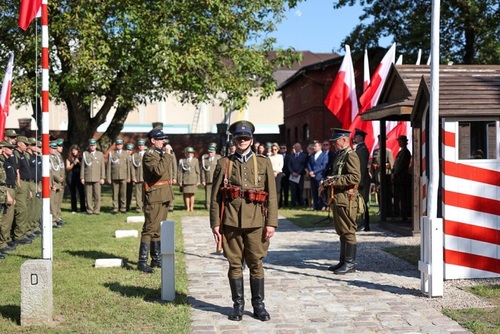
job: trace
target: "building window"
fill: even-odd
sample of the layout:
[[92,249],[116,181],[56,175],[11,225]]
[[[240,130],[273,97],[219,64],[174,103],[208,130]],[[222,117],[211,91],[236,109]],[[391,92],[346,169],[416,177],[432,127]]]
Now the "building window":
[[303,135],[302,141],[308,141],[309,139],[309,128],[307,123],[303,125],[303,129],[302,133]]
[[497,159],[497,154],[498,150],[497,143],[497,133],[496,135],[497,123],[495,120],[472,120],[470,121],[459,121],[459,130],[458,141],[459,159]]

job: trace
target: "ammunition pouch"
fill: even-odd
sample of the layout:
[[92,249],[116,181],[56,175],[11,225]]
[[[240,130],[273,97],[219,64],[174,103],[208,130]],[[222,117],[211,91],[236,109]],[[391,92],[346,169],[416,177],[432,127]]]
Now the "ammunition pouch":
[[232,200],[238,198],[242,198],[250,202],[258,204],[263,204],[267,199],[268,193],[262,190],[257,190],[253,189],[243,190],[237,186],[227,186],[220,188],[220,192],[224,201],[227,200]]

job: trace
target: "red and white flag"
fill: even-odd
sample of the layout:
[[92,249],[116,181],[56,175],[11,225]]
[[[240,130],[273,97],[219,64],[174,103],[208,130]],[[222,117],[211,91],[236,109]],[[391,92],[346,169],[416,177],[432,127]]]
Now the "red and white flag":
[[18,25],[21,29],[26,30],[35,17],[38,17],[41,10],[42,0],[21,0],[20,8],[20,12],[19,16]]
[[344,129],[349,128],[352,122],[358,113],[358,104],[355,83],[354,69],[353,66],[350,49],[349,45],[345,45],[346,53],[338,72],[330,89],[324,102],[326,106],[340,121]]
[[365,92],[368,87],[370,83],[370,76],[369,61],[368,56],[367,49],[365,49],[364,56],[364,63],[363,82],[363,92]]
[[14,57],[14,53],[11,54],[6,70],[2,87],[0,98],[0,140],[4,140],[4,135],[6,122],[6,118],[9,114],[10,96],[11,91],[12,77]]
[[378,101],[386,79],[391,66],[395,62],[395,58],[396,44],[394,43],[388,51],[375,71],[373,75],[370,83],[368,87],[360,97],[361,113],[377,105]]

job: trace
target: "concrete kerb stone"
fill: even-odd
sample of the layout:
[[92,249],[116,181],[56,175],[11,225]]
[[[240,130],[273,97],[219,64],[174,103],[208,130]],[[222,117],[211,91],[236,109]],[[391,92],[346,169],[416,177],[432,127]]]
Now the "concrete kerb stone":
[[144,223],[145,221],[145,217],[143,216],[128,216],[126,222],[129,223]]
[[95,262],[95,268],[100,268],[119,267],[123,267],[124,265],[124,260],[120,258],[105,258],[101,259],[96,259]]
[[115,237],[118,238],[134,237],[137,238],[139,234],[138,230],[116,230],[115,233]]

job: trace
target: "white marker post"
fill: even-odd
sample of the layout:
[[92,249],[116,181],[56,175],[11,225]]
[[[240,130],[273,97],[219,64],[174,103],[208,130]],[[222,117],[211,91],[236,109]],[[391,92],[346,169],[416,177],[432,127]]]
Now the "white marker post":
[[161,300],[172,301],[175,299],[175,221],[162,221],[161,224],[161,291]]

